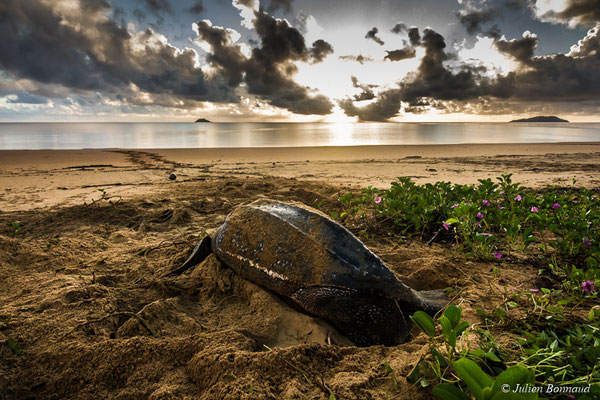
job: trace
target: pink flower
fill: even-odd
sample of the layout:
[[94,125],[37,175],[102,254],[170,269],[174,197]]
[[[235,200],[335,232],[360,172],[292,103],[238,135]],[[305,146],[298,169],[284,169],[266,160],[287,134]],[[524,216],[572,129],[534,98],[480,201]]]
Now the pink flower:
[[456,203],[454,204],[449,208],[453,209],[459,206],[459,205],[460,204]]
[[514,199],[516,201],[521,201],[522,199],[521,195],[517,195]]
[[498,204],[498,209],[502,210],[505,208],[503,207],[499,205]]
[[443,223],[443,227],[448,231],[451,224],[449,224],[444,221]]
[[481,220],[480,222],[479,220],[476,224],[477,226],[481,228],[482,226]]
[[586,281],[582,284],[582,288],[585,293],[590,294],[597,291],[597,289],[594,281],[588,281],[590,280]]
[[499,192],[499,194],[503,194],[506,192],[503,190]]
[[587,238],[583,238],[583,244],[590,246],[592,246],[592,245],[591,241]]
[[484,200],[482,201],[483,205],[488,206],[490,205],[490,202],[488,200]]
[[535,293],[537,293],[541,291],[538,289],[530,289],[530,292]]
[[374,202],[377,204],[381,203],[382,201],[381,197],[377,196],[374,198]]
[[531,208],[531,212],[535,213],[539,211],[537,207],[533,206]]
[[501,259],[502,257],[501,253],[500,253],[497,251],[494,252],[494,257],[497,259]]
[[482,233],[482,235],[490,237],[494,235],[490,233]]
[[484,216],[481,212],[477,212],[479,213],[475,216],[479,219],[485,218],[484,217]]
[[561,205],[557,203],[554,203],[552,207],[552,209],[556,209],[560,207],[561,207]]

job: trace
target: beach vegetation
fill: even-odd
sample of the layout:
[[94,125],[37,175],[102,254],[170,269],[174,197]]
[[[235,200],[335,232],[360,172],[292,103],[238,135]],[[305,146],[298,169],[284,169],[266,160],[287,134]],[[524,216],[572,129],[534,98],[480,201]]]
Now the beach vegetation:
[[[598,286],[600,282],[600,198],[598,190],[570,186],[533,189],[512,181],[512,174],[503,174],[495,180],[481,178],[476,185],[463,185],[446,182],[418,184],[406,177],[400,177],[385,190],[369,187],[359,192],[343,193],[339,198],[340,209],[334,214],[362,237],[392,235],[399,241],[417,239],[445,247],[451,259],[491,263],[493,275],[488,281],[477,274],[470,277],[478,286],[488,285],[501,302],[486,310],[477,304],[473,307],[479,322],[471,324],[463,319],[461,307],[450,305],[442,315],[434,318],[418,311],[410,318],[429,339],[429,350],[418,362],[406,378],[416,386],[430,388],[433,395],[441,399],[531,399],[562,396],[567,392],[543,392],[549,388],[590,388],[577,394],[577,399],[600,398],[600,312]],[[504,265],[516,263],[534,265],[541,277],[548,277],[553,284],[536,283],[513,294],[498,286]],[[458,300],[465,296],[459,288],[452,288],[452,296]],[[513,388],[506,393],[501,387]],[[517,387],[524,391],[514,392]]]
[[401,237],[412,237],[450,245],[454,256],[499,262],[519,255],[539,259],[547,266],[547,270],[562,280],[566,289],[590,296],[596,295],[600,277],[600,197],[597,190],[573,187],[553,187],[541,190],[530,189],[512,181],[512,174],[501,174],[494,183],[491,179],[480,179],[477,185],[452,184],[448,182],[417,184],[407,177],[400,177],[385,191],[370,186],[359,193],[344,193],[339,198],[340,212],[331,213],[333,217],[344,220],[350,218],[367,229],[374,221],[387,224],[395,234]]

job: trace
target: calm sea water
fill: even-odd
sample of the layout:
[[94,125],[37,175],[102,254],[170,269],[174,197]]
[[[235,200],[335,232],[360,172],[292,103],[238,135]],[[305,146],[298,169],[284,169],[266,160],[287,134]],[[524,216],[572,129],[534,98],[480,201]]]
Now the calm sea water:
[[459,123],[448,124],[436,123],[341,123],[148,123],[0,123],[0,149],[43,149],[126,148],[210,148],[233,147],[279,147],[377,145],[455,144],[466,143],[528,143],[551,142],[600,142],[600,123],[563,123],[528,124],[486,123],[481,124]]

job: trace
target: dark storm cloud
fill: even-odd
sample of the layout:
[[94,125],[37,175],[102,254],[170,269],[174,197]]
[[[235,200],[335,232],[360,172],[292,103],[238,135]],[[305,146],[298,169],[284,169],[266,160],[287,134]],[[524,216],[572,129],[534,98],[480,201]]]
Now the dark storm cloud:
[[361,55],[363,54],[360,54],[356,55],[351,55],[339,56],[339,60],[340,59],[344,61],[354,61],[358,62],[362,65],[365,62],[373,62],[374,60],[373,58],[366,56]]
[[202,14],[205,10],[203,0],[195,0],[191,7],[187,9],[190,12],[196,14]]
[[600,22],[600,2],[597,0],[567,0],[567,8],[556,14],[557,17],[562,19],[569,20],[573,19],[582,24],[589,25],[593,25]]
[[173,13],[173,8],[169,0],[139,0],[143,2],[147,10],[155,14],[155,15],[159,15],[163,13]]
[[509,56],[522,63],[527,64],[533,59],[535,49],[538,43],[538,38],[533,35],[526,35],[521,39],[513,39],[509,41],[502,39],[496,40],[494,44],[499,51]]
[[333,105],[324,95],[311,95],[310,90],[298,84],[292,79],[298,68],[294,62],[319,62],[334,51],[330,44],[322,40],[315,41],[312,48],[307,48],[302,34],[283,20],[276,19],[262,10],[255,12],[254,27],[260,39],[260,43],[252,49],[251,56],[247,57],[242,54],[239,46],[231,44],[226,29],[218,27],[214,27],[204,21],[197,24],[198,36],[212,47],[207,57],[207,61],[216,68],[219,76],[226,78],[229,85],[235,87],[241,83],[245,82],[249,94],[255,95],[275,106],[300,114],[313,114],[324,115],[330,113]]
[[[597,69],[600,64],[600,28],[591,28],[585,37],[572,47],[570,53],[540,56],[534,54],[538,41],[535,35],[526,33],[523,38],[508,40],[503,37],[494,41],[498,50],[517,61],[517,69],[506,74],[493,77],[487,76],[484,68],[458,62],[447,53],[445,40],[440,34],[430,29],[425,29],[418,46],[425,48],[425,54],[416,71],[410,73],[395,87],[383,90],[376,94],[373,102],[363,107],[357,107],[351,97],[338,102],[347,115],[356,116],[361,121],[384,121],[397,115],[403,104],[405,113],[422,113],[432,108],[448,112],[479,112],[487,114],[509,112],[513,110],[542,110],[573,109],[572,105],[576,103],[597,109],[600,105],[600,74]],[[493,108],[494,101],[504,106]]]
[[406,47],[406,48],[389,51],[385,51],[387,53],[383,60],[398,61],[406,59],[414,58],[416,54],[416,50],[414,48],[410,47]]
[[[459,100],[474,99],[483,94],[481,73],[483,71],[464,64],[455,72],[445,67],[443,62],[451,58],[445,53],[446,44],[443,36],[431,29],[426,28],[418,45],[425,49],[425,53],[417,70],[409,74],[400,82],[399,87],[380,91],[373,102],[363,107],[356,107],[350,99],[345,99],[339,102],[340,106],[348,116],[357,116],[360,121],[384,121],[397,115],[403,102],[409,103],[408,111],[423,112],[426,104],[434,103],[441,108],[443,104],[434,100]],[[411,28],[413,36],[413,42],[416,42],[416,38],[421,36],[416,28]]]
[[312,47],[310,50],[310,54],[313,62],[317,63],[323,61],[326,57],[334,52],[333,47],[327,42],[321,39],[320,39],[312,43]]
[[399,34],[407,31],[408,29],[408,28],[405,24],[400,22],[401,23],[397,23],[391,30],[392,34],[393,33]]
[[351,76],[351,80],[354,88],[361,89],[361,93],[353,96],[354,101],[358,101],[371,100],[376,97],[372,89],[378,86],[376,85],[361,84],[355,76]]
[[421,39],[419,31],[417,27],[410,27],[408,31],[408,35],[410,43],[413,46],[417,46],[420,42]]
[[491,7],[487,7],[483,9],[462,10],[457,13],[457,17],[462,25],[464,26],[469,34],[475,34],[481,32],[481,25],[491,21],[496,17],[497,11]]
[[62,9],[60,15],[47,4],[31,0],[4,0],[0,5],[0,35],[3,39],[0,43],[0,67],[14,78],[25,78],[45,84],[53,84],[83,91],[103,91],[109,93],[124,93],[130,101],[144,97],[136,94],[138,89],[151,95],[174,96],[182,103],[188,101],[236,101],[233,92],[219,82],[207,81],[203,73],[195,64],[195,52],[188,50],[181,51],[167,44],[150,28],[134,35],[105,16],[106,6],[92,8],[89,1],[84,1],[79,8]]
[[378,32],[379,32],[377,27],[374,27],[370,30],[369,30],[365,36],[365,38],[370,39],[374,41],[380,45],[384,45],[385,44],[382,39],[377,36]]

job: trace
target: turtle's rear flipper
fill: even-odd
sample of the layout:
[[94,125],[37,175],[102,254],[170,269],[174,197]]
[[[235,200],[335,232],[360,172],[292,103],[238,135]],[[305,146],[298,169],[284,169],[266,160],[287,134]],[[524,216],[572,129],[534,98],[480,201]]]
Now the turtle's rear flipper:
[[417,291],[418,295],[427,303],[427,309],[422,310],[431,315],[434,315],[448,305],[449,300],[446,296],[444,290],[429,290],[425,291]]
[[197,244],[189,258],[186,260],[182,266],[170,272],[163,277],[175,276],[180,275],[187,270],[197,265],[203,261],[212,253],[211,238],[210,236],[206,236]]

